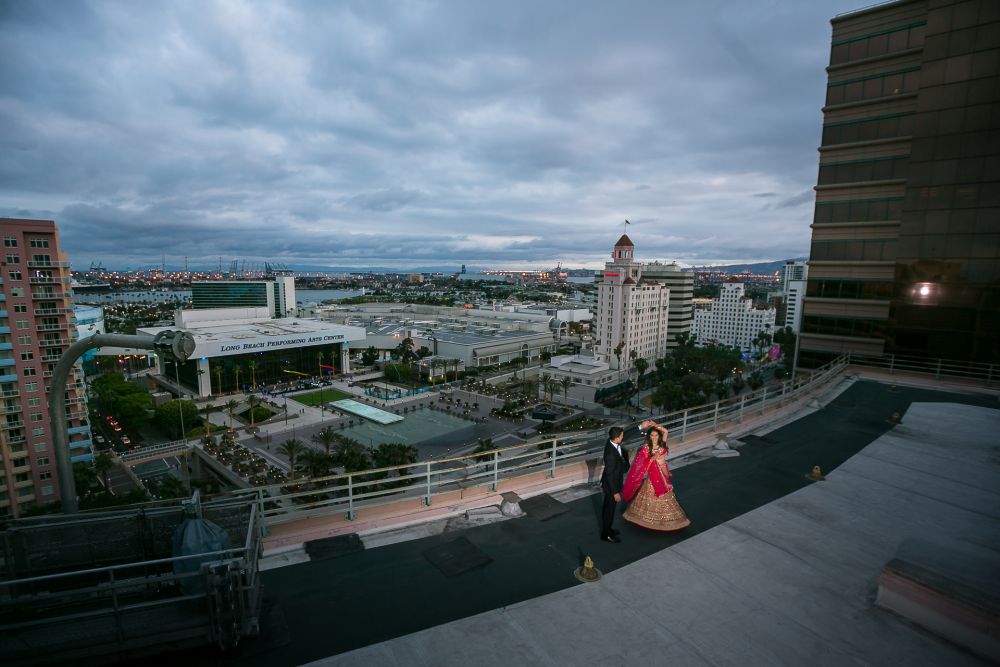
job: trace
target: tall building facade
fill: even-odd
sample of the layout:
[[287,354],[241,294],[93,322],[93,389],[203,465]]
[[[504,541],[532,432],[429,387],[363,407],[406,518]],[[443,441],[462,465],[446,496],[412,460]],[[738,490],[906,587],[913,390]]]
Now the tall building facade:
[[[57,227],[53,221],[1,218],[0,234],[3,238],[2,273],[0,277],[0,448],[0,516],[18,516],[26,509],[58,500],[59,493],[48,408],[49,382],[58,360],[77,336],[71,303],[69,263],[60,248]],[[70,454],[73,462],[92,460],[91,442],[82,371],[78,370],[71,375],[66,394]]]
[[692,333],[698,345],[716,344],[731,347],[737,347],[744,352],[750,352],[754,341],[759,333],[773,334],[776,312],[774,308],[755,308],[751,299],[745,296],[745,286],[737,280],[732,279],[722,285],[719,298],[715,299],[707,307],[697,309],[694,313]]
[[834,18],[828,82],[806,298],[803,307],[799,366],[815,367],[846,351],[994,362],[1000,361],[1000,4],[994,0],[902,0]]
[[808,274],[808,266],[805,261],[787,260],[779,271],[779,276],[780,286],[783,293],[787,294],[789,287],[789,283],[793,281],[802,281],[806,279]]
[[598,284],[597,316],[594,321],[595,357],[607,363],[611,369],[619,370],[631,367],[633,350],[636,357],[645,359],[651,364],[666,353],[668,338],[669,306],[669,287],[643,279],[644,265],[634,260],[634,245],[626,234],[615,243],[611,260],[606,266]]
[[293,276],[279,276],[272,280],[197,281],[192,283],[192,308],[198,309],[241,308],[267,308],[273,318],[282,318],[296,315],[296,292]]
[[794,280],[788,282],[785,288],[784,295],[784,304],[785,308],[784,323],[784,327],[791,327],[796,334],[800,333],[801,324],[802,308],[806,291],[807,284],[805,280]]
[[693,270],[685,270],[676,263],[663,264],[659,262],[643,264],[642,273],[642,279],[664,285],[669,289],[669,312],[667,328],[667,352],[677,347],[677,335],[682,334],[690,334],[693,321],[693,308],[694,274]]

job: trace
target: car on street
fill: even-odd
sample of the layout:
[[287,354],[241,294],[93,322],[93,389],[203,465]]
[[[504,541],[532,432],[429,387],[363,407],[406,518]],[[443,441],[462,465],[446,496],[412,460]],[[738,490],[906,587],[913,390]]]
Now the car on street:
[[130,438],[127,436],[122,436],[121,439],[122,444],[128,446],[132,444]]

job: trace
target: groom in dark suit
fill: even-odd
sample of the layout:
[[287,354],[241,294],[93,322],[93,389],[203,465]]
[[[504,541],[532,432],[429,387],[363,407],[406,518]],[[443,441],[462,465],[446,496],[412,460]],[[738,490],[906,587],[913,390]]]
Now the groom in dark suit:
[[[616,426],[610,428],[608,434],[608,440],[605,445],[603,454],[604,468],[601,478],[601,484],[604,496],[602,510],[602,528],[600,537],[602,541],[617,543],[621,541],[618,536],[619,532],[612,527],[616,510],[622,498],[623,479],[629,469],[629,461],[628,454],[622,445],[625,438],[625,430]],[[648,422],[644,422],[638,426],[641,434],[644,427],[648,427]]]

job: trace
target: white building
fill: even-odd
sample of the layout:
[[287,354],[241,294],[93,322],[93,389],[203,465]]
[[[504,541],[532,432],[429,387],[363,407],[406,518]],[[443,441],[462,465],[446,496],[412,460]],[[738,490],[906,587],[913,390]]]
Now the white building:
[[669,298],[670,290],[661,283],[643,280],[644,265],[633,260],[634,245],[627,235],[622,235],[615,245],[612,255],[612,261],[606,264],[598,290],[597,315],[594,326],[596,359],[606,363],[614,370],[630,368],[633,349],[637,357],[646,359],[651,364],[666,353],[668,341]]
[[803,281],[807,279],[808,271],[807,263],[803,261],[787,260],[779,272],[780,282],[780,286],[783,293],[787,295],[789,288],[789,283],[793,281]]
[[705,308],[695,310],[692,331],[698,345],[705,345],[713,343],[738,348],[745,352],[751,351],[754,340],[760,332],[773,333],[776,314],[775,308],[754,308],[752,300],[745,296],[744,285],[738,281],[732,280],[722,285],[720,297]]
[[561,327],[566,326],[551,315],[527,312],[498,311],[415,304],[373,303],[341,306],[320,306],[304,311],[325,321],[363,328],[367,333],[365,347],[373,346],[384,355],[392,353],[405,338],[411,338],[415,350],[425,346],[433,355],[443,358],[458,359],[469,369],[500,364],[519,358],[531,363],[539,361],[542,356],[556,352]]
[[195,348],[190,358],[179,365],[157,355],[157,368],[152,378],[170,390],[202,397],[240,391],[254,391],[263,387],[300,378],[350,372],[350,347],[364,345],[366,338],[365,329],[308,319],[272,317],[273,311],[266,307],[178,310],[175,314],[175,326],[140,328],[138,332],[154,335],[165,329],[181,330],[190,333],[195,341]]
[[797,335],[800,330],[802,311],[802,306],[806,291],[807,280],[792,280],[787,283],[786,290],[784,295],[785,301],[785,326],[790,327]]

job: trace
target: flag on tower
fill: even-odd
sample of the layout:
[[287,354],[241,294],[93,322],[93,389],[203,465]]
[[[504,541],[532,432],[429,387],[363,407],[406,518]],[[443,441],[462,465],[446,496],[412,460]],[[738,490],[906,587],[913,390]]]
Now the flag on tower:
[[627,225],[631,224],[626,218],[625,223]]

